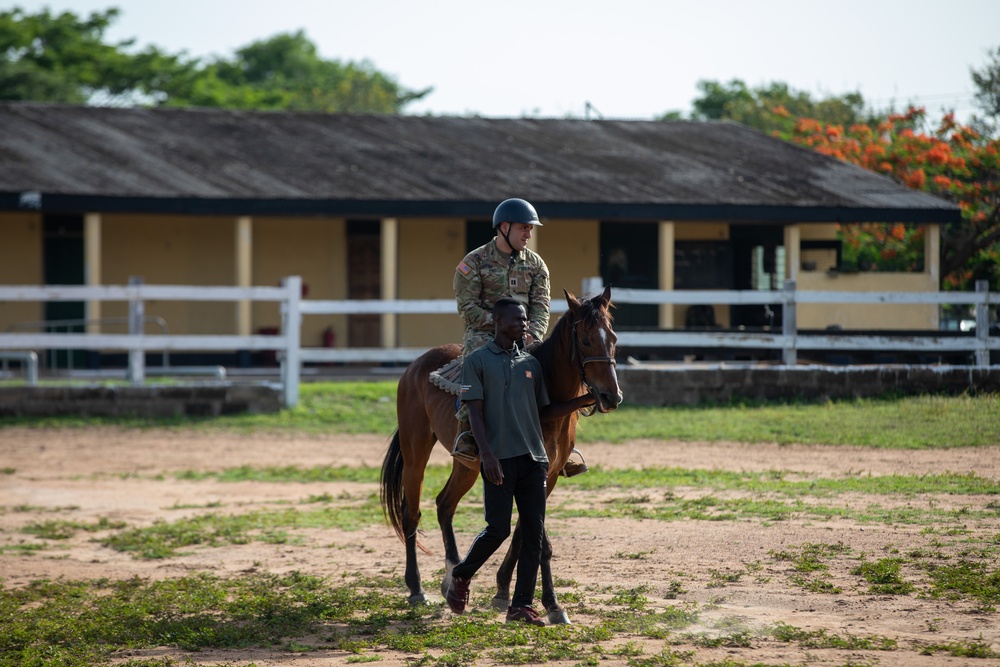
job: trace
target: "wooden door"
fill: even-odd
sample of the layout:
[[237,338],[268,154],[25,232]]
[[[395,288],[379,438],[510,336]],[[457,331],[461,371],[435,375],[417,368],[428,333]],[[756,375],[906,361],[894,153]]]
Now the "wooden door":
[[[378,221],[348,221],[348,296],[349,300],[381,299],[381,250],[380,225]],[[381,347],[381,316],[377,314],[348,315],[348,347]]]

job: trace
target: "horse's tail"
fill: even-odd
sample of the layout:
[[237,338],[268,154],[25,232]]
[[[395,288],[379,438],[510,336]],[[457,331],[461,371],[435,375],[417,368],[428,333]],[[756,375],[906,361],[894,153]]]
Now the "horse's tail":
[[397,429],[393,435],[383,461],[380,482],[380,499],[384,516],[387,522],[401,540],[405,542],[405,537],[402,523],[403,517],[404,494],[402,485],[403,471],[403,459],[400,444],[399,430]]

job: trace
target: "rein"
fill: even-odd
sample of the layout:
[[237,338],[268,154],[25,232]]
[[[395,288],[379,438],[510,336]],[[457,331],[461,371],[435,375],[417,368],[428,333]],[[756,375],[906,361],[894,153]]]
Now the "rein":
[[609,363],[616,366],[616,361],[613,357],[607,356],[595,356],[585,357],[577,354],[578,350],[577,335],[577,326],[580,322],[580,320],[573,321],[571,332],[571,349],[570,358],[576,360],[580,374],[581,383],[585,386],[596,399],[595,404],[579,410],[580,414],[587,417],[591,416],[596,413],[600,402],[600,398],[597,392],[586,380],[586,365],[589,363]]

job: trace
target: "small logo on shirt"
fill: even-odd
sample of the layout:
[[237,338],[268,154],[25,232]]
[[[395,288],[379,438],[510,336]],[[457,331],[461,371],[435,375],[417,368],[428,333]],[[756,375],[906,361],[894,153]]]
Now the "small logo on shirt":
[[517,288],[518,281],[516,277],[511,277],[509,280],[509,286],[511,290],[513,290]]
[[532,371],[528,370],[526,370],[525,373],[526,378],[531,379],[533,378]]
[[471,267],[463,261],[457,266],[457,270],[464,275],[468,275],[471,271]]
[[463,394],[471,390],[471,385],[461,385],[460,388],[460,393]]

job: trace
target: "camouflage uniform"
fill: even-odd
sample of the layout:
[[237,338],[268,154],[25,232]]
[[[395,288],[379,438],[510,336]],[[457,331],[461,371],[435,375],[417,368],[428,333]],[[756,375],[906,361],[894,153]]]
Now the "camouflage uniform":
[[527,312],[529,333],[537,340],[542,340],[549,326],[550,286],[547,266],[538,254],[528,249],[518,253],[515,261],[500,251],[495,239],[469,253],[457,266],[453,284],[459,313],[465,321],[466,329],[463,340],[463,357],[492,339],[494,332],[492,306],[500,297],[509,296],[523,304]]

